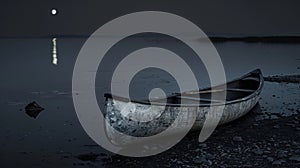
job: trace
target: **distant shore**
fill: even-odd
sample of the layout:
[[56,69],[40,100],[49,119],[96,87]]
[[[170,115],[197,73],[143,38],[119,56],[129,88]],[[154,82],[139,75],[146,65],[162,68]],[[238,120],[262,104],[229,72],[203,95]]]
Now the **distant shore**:
[[[300,43],[300,36],[279,35],[265,36],[212,36],[214,35],[208,37],[213,42],[245,42],[254,43],[258,42],[265,43]],[[44,36],[0,36],[0,39],[13,39],[32,38],[34,39],[45,38],[88,38],[91,36],[89,35],[48,35]],[[152,38],[154,37],[148,36],[143,36],[143,38]],[[96,36],[94,37],[96,38],[100,38],[102,37]],[[110,36],[113,37],[118,37],[116,36]],[[198,40],[201,41],[201,39]]]
[[300,36],[245,36],[243,37],[210,37],[211,41],[216,42],[221,42],[234,41],[251,42],[255,42],[272,43],[300,43]]

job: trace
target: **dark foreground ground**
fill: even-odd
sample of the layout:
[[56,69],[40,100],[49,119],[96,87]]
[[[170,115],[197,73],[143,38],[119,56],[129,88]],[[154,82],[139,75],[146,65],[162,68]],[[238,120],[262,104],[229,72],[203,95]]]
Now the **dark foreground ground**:
[[211,137],[204,143],[198,143],[198,133],[191,133],[178,144],[169,150],[159,155],[143,158],[131,158],[120,156],[104,157],[102,159],[107,167],[300,167],[300,114],[294,115],[289,117],[285,117],[273,120],[267,120],[255,121],[254,117],[261,107],[257,105],[254,110],[244,117],[237,121],[217,128]]

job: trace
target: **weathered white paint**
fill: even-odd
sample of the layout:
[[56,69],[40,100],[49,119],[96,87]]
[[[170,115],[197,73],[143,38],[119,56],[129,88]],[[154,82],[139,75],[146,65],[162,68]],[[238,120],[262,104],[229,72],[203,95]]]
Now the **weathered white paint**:
[[[131,108],[130,112],[127,116],[133,116],[137,114],[142,118],[141,114],[146,115],[143,117],[157,118],[157,114],[165,112],[167,114],[164,116],[159,116],[164,118],[155,123],[147,122],[139,122],[132,120],[125,120],[121,117],[126,117],[128,119],[126,116],[121,116],[121,112],[125,107],[128,103],[116,100],[108,99],[106,106],[106,129],[107,135],[115,145],[120,145],[130,143],[135,143],[127,136],[123,136],[126,134],[137,136],[149,136],[153,134],[156,134],[164,130],[169,126],[169,122],[180,116],[180,118],[174,122],[175,126],[171,132],[175,134],[181,131],[184,127],[189,118],[191,113],[195,111],[197,112],[197,118],[192,130],[200,130],[204,123],[206,114],[210,113],[215,114],[216,119],[221,114],[221,119],[219,125],[232,121],[244,115],[252,109],[257,103],[259,99],[259,93],[257,95],[247,100],[230,104],[226,104],[222,115],[219,111],[218,104],[214,108],[189,106],[185,107],[178,107],[166,106],[165,108],[161,108],[160,109],[158,105],[153,111],[149,110],[145,113],[145,109],[154,109],[153,105],[148,105],[136,103],[130,103]],[[175,114],[182,111],[186,115],[177,115]],[[118,128],[122,131],[120,132],[113,128]],[[215,110],[211,113],[211,109]],[[134,108],[131,106],[135,106]]]

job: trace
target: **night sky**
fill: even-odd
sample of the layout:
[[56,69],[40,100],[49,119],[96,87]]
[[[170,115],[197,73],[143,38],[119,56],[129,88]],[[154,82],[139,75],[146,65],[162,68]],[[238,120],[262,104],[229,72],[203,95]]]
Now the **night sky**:
[[[279,0],[250,0],[246,1],[236,0],[228,0],[224,1],[214,0],[205,1],[193,0],[189,1],[159,0],[144,1],[138,0],[108,0],[50,0],[26,0],[21,1],[7,0],[1,1],[0,20],[1,18],[0,37],[35,37],[59,35],[67,36],[78,35],[89,35],[102,25],[111,20],[122,15],[138,11],[153,10],[169,12],[185,17],[195,23],[206,33],[210,35],[244,36],[255,35],[300,35],[300,24],[299,20],[300,16],[300,1],[294,0],[285,1]],[[51,8],[56,8],[59,13],[55,16],[51,15]]]

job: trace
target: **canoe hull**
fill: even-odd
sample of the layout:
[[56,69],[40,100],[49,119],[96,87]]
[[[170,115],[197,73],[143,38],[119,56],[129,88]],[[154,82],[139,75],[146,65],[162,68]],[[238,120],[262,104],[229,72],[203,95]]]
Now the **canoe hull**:
[[[227,83],[226,90],[219,89],[219,86],[201,90],[181,93],[183,94],[168,97],[175,102],[162,105],[156,101],[152,102],[146,102],[130,101],[130,100],[110,95],[106,95],[106,107],[105,122],[107,136],[114,144],[119,145],[136,142],[132,139],[136,137],[151,137],[167,130],[168,134],[174,135],[177,133],[188,132],[188,130],[200,130],[205,124],[205,127],[220,125],[237,119],[247,113],[258,103],[260,94],[263,86],[263,78],[260,70],[257,69],[237,79]],[[226,101],[223,101],[215,99],[209,99],[209,92],[226,93]],[[178,98],[199,102],[196,104],[183,102],[179,103]],[[193,97],[193,94],[200,94],[199,98]],[[209,103],[206,101],[212,101]]]
[[[147,109],[154,108],[150,105],[126,103],[121,101],[110,99],[107,100],[106,109],[107,107],[106,122],[106,130],[108,138],[115,144],[125,144],[132,141],[132,139],[125,135],[130,135],[138,137],[145,136],[150,136],[159,133],[163,131],[169,127],[169,133],[175,134],[184,130],[185,127],[188,127],[188,122],[186,121],[191,121],[195,120],[191,130],[200,130],[205,122],[205,115],[209,113],[214,113],[217,121],[218,117],[216,115],[222,115],[220,120],[219,125],[227,123],[241,117],[250,111],[257,103],[259,99],[259,93],[250,99],[236,103],[226,104],[222,112],[222,106],[202,107],[167,107],[162,111],[158,112],[161,114],[164,112],[168,114],[163,116],[155,115],[157,116],[139,116],[140,119],[145,118],[158,117],[160,122],[148,123],[150,122],[137,122],[133,120],[125,120],[121,117],[116,117],[116,114],[122,114],[122,109],[129,109],[125,106],[132,106],[130,107],[136,111],[131,110],[131,111],[127,116],[141,115],[143,113],[137,112],[141,109]],[[171,128],[169,123],[170,121],[174,121]],[[196,112],[196,121],[195,119],[195,115],[192,114]],[[181,115],[175,115],[180,112]]]

